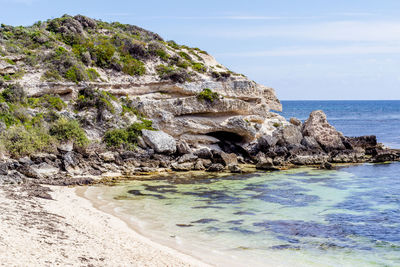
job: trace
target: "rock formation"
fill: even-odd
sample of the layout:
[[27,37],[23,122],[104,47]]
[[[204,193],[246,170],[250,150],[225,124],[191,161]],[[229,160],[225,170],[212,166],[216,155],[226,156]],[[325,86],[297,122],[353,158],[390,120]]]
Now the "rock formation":
[[[178,171],[200,170],[215,171],[228,170],[236,173],[241,171],[239,163],[251,163],[264,170],[275,170],[296,165],[311,165],[332,166],[328,163],[398,160],[400,152],[383,148],[373,136],[353,138],[346,137],[329,124],[323,111],[314,111],[304,123],[293,117],[289,122],[273,111],[281,111],[282,107],[273,89],[256,83],[243,75],[232,72],[220,64],[208,52],[163,40],[159,35],[136,26],[98,21],[79,15],[74,17],[66,15],[61,18],[41,22],[29,27],[13,27],[5,25],[0,26],[0,139],[3,143],[0,150],[3,161],[0,165],[0,182],[10,182],[10,176],[17,184],[25,179],[68,184],[73,183],[69,177],[108,175],[131,175],[138,172],[150,172],[160,169],[172,169]],[[89,182],[85,177],[76,183]]]

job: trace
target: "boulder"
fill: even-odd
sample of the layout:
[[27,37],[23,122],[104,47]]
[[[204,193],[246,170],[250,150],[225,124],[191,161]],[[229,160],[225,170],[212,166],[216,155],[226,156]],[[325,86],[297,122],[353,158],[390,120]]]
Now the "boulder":
[[189,171],[193,169],[194,169],[194,163],[190,162],[180,163],[175,163],[177,162],[171,164],[171,166],[172,170],[177,171]]
[[228,168],[231,173],[241,173],[242,171],[240,167],[236,164],[230,164],[232,165],[228,165]]
[[290,118],[289,122],[293,125],[297,126],[301,126],[302,124],[302,122],[298,119],[293,117],[291,118]]
[[174,138],[168,134],[162,131],[161,131],[142,130],[142,135],[143,139],[147,145],[154,149],[155,152],[159,153],[172,154],[176,152],[176,142]]
[[277,136],[269,135],[264,135],[260,137],[257,142],[258,148],[258,149],[262,151],[266,151],[270,148],[275,146],[277,144],[278,140],[276,137]]
[[282,128],[282,137],[286,145],[291,145],[300,144],[301,141],[303,137],[301,132],[297,126],[293,125],[289,125]]
[[204,163],[203,165],[203,160],[197,160],[193,168],[195,170],[205,170]]
[[32,165],[34,162],[28,157],[23,157],[19,159],[18,162],[22,165]]
[[199,149],[195,151],[194,150],[194,155],[198,156],[199,158],[206,159],[212,159],[213,157],[213,155],[210,149],[205,147]]
[[14,170],[13,171],[9,171],[11,172],[7,175],[0,175],[0,185],[7,184],[20,184],[24,182],[25,181],[25,177],[20,173]]
[[308,136],[304,136],[300,144],[309,149],[321,149],[320,145],[318,143],[315,139],[314,137]]
[[257,164],[256,165],[256,169],[265,170],[279,170],[278,168],[274,166],[272,158],[260,157]]
[[178,163],[193,162],[197,160],[198,158],[199,157],[193,154],[186,154],[182,156],[178,159]]
[[112,152],[108,151],[109,152],[106,152],[99,154],[99,156],[103,161],[108,162],[114,162],[115,160],[115,156]]
[[65,153],[66,152],[71,152],[73,149],[73,145],[74,145],[73,141],[68,141],[64,142],[60,144],[59,143],[58,150]]
[[378,146],[377,145],[377,141],[376,136],[372,135],[368,136],[352,137],[345,137],[347,141],[351,144],[352,147],[359,147],[365,149],[366,149]]
[[400,150],[390,149],[387,149],[378,151],[377,150],[377,154],[373,157],[372,161],[376,163],[386,162],[391,161],[399,160],[400,158]]
[[344,150],[345,147],[342,141],[343,136],[342,133],[338,132],[333,126],[328,123],[326,116],[324,112],[320,110],[316,110],[311,113],[309,117],[305,122],[303,126],[303,135],[313,137],[326,152],[329,152],[333,150]]
[[138,146],[144,149],[148,148],[147,147],[147,145],[141,136],[140,135],[137,139],[137,142]]
[[55,175],[60,171],[59,168],[57,168],[47,163],[44,162],[37,165],[33,165],[32,168],[38,173],[43,176],[47,177],[51,177]]
[[22,174],[29,178],[39,179],[43,178],[41,174],[38,173],[35,169],[30,166],[26,165],[22,165],[16,170]]
[[190,147],[189,146],[186,141],[182,140],[179,140],[177,143],[177,150],[178,154],[182,155],[186,154],[190,154],[192,151]]
[[219,163],[214,163],[216,164],[210,164],[212,165],[208,167],[207,170],[209,172],[220,172],[224,170],[225,169],[225,165],[224,167],[223,165]]
[[238,163],[237,157],[236,154],[232,153],[228,153],[222,152],[221,153],[220,155],[224,165],[226,166],[231,165],[237,165]]

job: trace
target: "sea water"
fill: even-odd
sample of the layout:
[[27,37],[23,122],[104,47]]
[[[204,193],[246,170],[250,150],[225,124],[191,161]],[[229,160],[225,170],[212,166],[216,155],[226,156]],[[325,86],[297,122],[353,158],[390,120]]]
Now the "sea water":
[[[190,173],[183,176],[173,175],[150,180],[142,179],[122,182],[112,187],[101,186],[89,188],[85,193],[86,197],[96,201],[99,208],[117,215],[138,231],[154,240],[218,266],[400,266],[400,163],[376,164],[349,165],[336,170],[320,170],[307,167],[277,172],[260,172],[243,175],[218,176],[212,175],[200,176]],[[283,102],[286,117],[296,116],[304,120],[313,109],[324,109],[328,116],[328,120],[346,135],[376,134],[379,141],[399,147],[399,102],[394,101],[364,102],[335,101],[330,103],[304,102]]]

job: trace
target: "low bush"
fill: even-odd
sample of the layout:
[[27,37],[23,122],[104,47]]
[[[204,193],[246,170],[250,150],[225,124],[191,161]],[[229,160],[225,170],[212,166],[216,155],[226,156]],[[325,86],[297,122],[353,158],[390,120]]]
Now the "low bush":
[[87,75],[90,81],[94,81],[97,80],[100,76],[98,72],[93,68],[90,68],[86,70]]
[[192,57],[185,52],[181,51],[177,53],[180,55],[180,56],[188,61],[192,61]]
[[147,50],[148,48],[148,51],[149,55],[154,56],[156,56],[160,58],[165,61],[166,61],[169,59],[169,55],[168,54],[164,48],[160,43],[156,42],[153,42],[149,44]]
[[204,64],[200,63],[193,63],[192,66],[193,70],[197,71],[198,72],[203,73],[207,71],[206,66],[205,68]]
[[181,47],[174,41],[172,40],[168,41],[167,40],[167,45],[171,47],[171,48],[178,49]]
[[107,109],[111,114],[115,112],[114,108],[111,102],[117,99],[109,93],[91,88],[87,87],[79,91],[78,97],[76,101],[75,106],[77,110],[81,110],[89,108],[96,108],[98,113],[97,119],[101,122],[104,118],[104,113]]
[[82,66],[79,66],[75,65],[71,67],[70,67],[65,74],[65,78],[73,82],[78,83],[82,81],[87,80],[87,75],[84,70]]
[[28,98],[28,105],[33,108],[38,108],[43,107],[47,109],[54,109],[60,111],[68,106],[66,104],[58,95],[45,95],[37,98],[33,98],[35,97]]
[[106,132],[103,138],[103,142],[109,147],[116,148],[133,149],[136,145],[138,137],[141,136],[141,130],[145,129],[150,130],[154,130],[152,127],[152,121],[144,119],[143,118],[141,122],[134,123],[128,127],[123,129],[113,129]]
[[17,84],[12,84],[7,87],[1,94],[1,96],[5,101],[13,103],[25,103],[26,99],[26,95],[23,88],[20,84],[16,83]]
[[30,155],[37,152],[51,152],[55,150],[56,140],[51,136],[47,132],[44,128],[34,127],[36,128],[26,128],[22,126],[12,126],[1,134],[0,137],[1,142],[3,145],[5,150],[12,156],[17,158]]
[[62,80],[62,76],[59,74],[57,70],[49,70],[45,71],[41,78],[41,80],[50,82],[54,82]]
[[213,92],[211,89],[207,88],[206,88],[202,90],[203,91],[199,93],[197,97],[198,97],[199,101],[200,100],[211,102],[211,103],[220,98],[218,93],[217,92]]
[[69,141],[69,140],[73,141],[75,146],[81,147],[85,147],[89,142],[84,130],[81,128],[78,122],[74,120],[70,120],[62,117],[63,118],[58,119],[50,128],[49,132],[51,136],[54,136],[57,140],[62,141]]
[[137,59],[136,59],[129,55],[128,55],[121,57],[121,60],[123,64],[122,71],[127,74],[134,76],[136,75],[139,76],[144,75],[146,71],[145,66],[143,62]]
[[156,67],[156,70],[159,76],[162,80],[171,80],[175,82],[182,83],[189,80],[190,79],[190,75],[184,69],[180,68],[176,68],[172,66],[171,66],[160,65]]

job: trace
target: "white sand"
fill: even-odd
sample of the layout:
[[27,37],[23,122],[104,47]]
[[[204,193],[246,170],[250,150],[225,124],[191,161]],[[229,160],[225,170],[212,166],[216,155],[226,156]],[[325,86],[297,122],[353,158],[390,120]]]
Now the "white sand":
[[89,201],[76,195],[74,188],[60,187],[51,187],[54,192],[50,193],[55,200],[49,200],[25,197],[23,192],[18,192],[16,199],[6,198],[7,191],[0,187],[0,265],[5,266],[205,266],[207,265],[189,256],[153,242],[135,232],[119,219],[95,209]]

